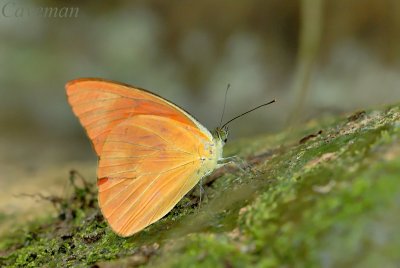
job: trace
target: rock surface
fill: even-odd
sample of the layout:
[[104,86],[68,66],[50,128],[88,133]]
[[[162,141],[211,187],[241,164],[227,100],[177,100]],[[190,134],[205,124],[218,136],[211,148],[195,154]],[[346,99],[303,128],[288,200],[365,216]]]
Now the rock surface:
[[113,233],[102,218],[97,206],[96,189],[93,185],[78,183],[79,175],[72,174],[76,181],[74,193],[68,199],[48,198],[57,207],[58,217],[40,216],[33,222],[17,223],[14,231],[0,236],[0,267],[51,267],[55,266],[96,267],[146,266],[165,267],[380,267],[396,267],[400,262],[400,174],[400,105],[394,105],[383,109],[358,112],[347,117],[333,118],[310,122],[303,127],[273,135],[241,140],[226,146],[225,155],[238,155],[251,164],[251,168],[239,170],[234,166],[226,166],[216,171],[203,182],[206,196],[199,206],[198,188],[185,197],[166,217],[130,238],[121,238]]

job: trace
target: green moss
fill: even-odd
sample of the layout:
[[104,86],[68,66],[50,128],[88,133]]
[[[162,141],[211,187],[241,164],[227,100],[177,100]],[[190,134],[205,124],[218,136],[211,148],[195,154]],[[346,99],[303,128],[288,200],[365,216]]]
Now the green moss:
[[[54,266],[58,265],[83,267],[112,260],[114,265],[136,265],[190,267],[274,267],[278,266],[315,267],[325,266],[342,267],[375,267],[379,265],[394,267],[400,260],[399,214],[400,182],[400,106],[393,106],[383,110],[356,114],[348,118],[332,118],[320,122],[314,121],[297,130],[292,130],[275,135],[242,140],[227,146],[226,155],[239,155],[254,165],[253,172],[225,168],[220,174],[206,180],[207,197],[198,208],[198,191],[194,191],[186,197],[164,218],[133,237],[120,239],[107,226],[98,210],[94,186],[76,187],[75,193],[67,200],[61,200],[59,217],[30,223],[1,238],[0,249],[0,266],[21,267]],[[310,134],[316,135],[301,139]]]

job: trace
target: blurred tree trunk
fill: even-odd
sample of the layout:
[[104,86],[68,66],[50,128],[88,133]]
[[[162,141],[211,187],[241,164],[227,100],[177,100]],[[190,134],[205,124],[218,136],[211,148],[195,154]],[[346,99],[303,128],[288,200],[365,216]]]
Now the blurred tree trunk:
[[296,67],[293,79],[292,91],[293,101],[293,108],[289,116],[287,123],[289,127],[294,125],[301,120],[302,111],[308,94],[309,84],[314,63],[316,59],[320,43],[323,18],[324,0],[301,0],[301,20],[299,40],[299,48],[298,50]]

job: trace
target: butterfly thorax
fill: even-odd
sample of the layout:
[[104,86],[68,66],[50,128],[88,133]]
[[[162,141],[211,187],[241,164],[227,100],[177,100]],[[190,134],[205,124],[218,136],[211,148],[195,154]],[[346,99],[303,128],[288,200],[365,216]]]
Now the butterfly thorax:
[[209,175],[217,167],[219,162],[222,158],[222,154],[223,150],[224,142],[219,135],[217,135],[215,131],[212,136],[210,135],[211,139],[203,140],[202,145],[197,149],[198,156],[197,156],[200,163],[200,167],[197,173],[202,177]]

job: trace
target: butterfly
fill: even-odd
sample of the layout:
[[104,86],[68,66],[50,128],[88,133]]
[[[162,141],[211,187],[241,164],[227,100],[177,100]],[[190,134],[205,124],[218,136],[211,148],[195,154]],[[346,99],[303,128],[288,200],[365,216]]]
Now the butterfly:
[[271,104],[274,100],[256,107],[233,118],[211,133],[186,111],[167,100],[147,90],[117,82],[94,78],[81,78],[66,83],[66,90],[68,101],[86,132],[98,157],[97,181],[99,208],[114,232],[121,236],[130,236],[142,230],[163,217],[204,177],[208,175],[215,169],[232,161],[236,157],[222,158],[223,147],[228,137],[228,124],[238,118],[261,107]]
[[121,236],[131,236],[165,216],[199,181],[221,165],[223,148],[228,136],[227,127],[219,128],[212,134],[186,111],[169,101],[144,89],[116,82],[92,78],[84,78],[71,81],[66,84],[66,91],[69,104],[86,132],[98,157],[97,180],[99,206],[104,217],[114,232]]

